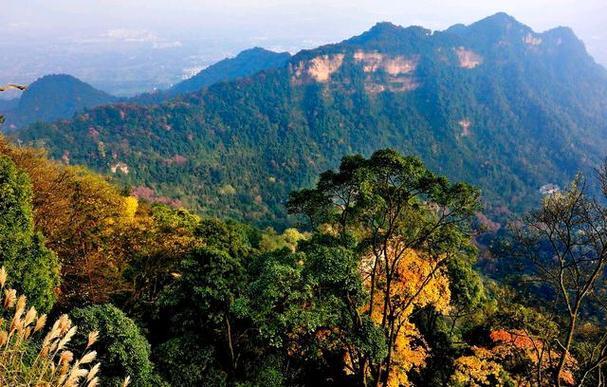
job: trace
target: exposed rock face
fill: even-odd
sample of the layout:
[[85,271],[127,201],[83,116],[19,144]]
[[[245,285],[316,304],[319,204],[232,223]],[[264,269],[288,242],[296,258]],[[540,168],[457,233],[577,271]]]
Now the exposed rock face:
[[466,118],[463,119],[458,122],[458,123],[462,130],[461,135],[462,137],[466,137],[471,135],[471,133],[470,128],[472,124],[470,120]]
[[332,74],[336,72],[342,66],[345,55],[343,54],[337,54],[333,55],[324,55],[316,57],[306,62],[301,62],[294,68],[293,81],[298,83],[304,81],[311,80],[322,83],[325,83],[329,81]]
[[523,38],[523,42],[526,44],[533,46],[538,46],[542,43],[542,39],[538,36],[533,35],[535,34],[529,33]]
[[459,64],[460,67],[470,69],[474,68],[478,66],[482,63],[482,57],[478,54],[474,52],[463,47],[456,47],[455,51],[458,58]]
[[363,63],[363,70],[367,73],[372,73],[381,69],[390,75],[395,76],[409,73],[415,70],[418,62],[418,58],[407,58],[403,56],[396,56],[392,57],[376,52],[371,52],[357,51],[353,56],[355,61]]
[[[402,55],[396,56],[391,56],[375,52],[367,52],[360,50],[353,54],[354,61],[362,64],[364,72],[368,74],[365,80],[365,90],[371,94],[376,94],[387,90],[394,92],[404,92],[416,89],[419,85],[410,74],[414,72],[417,67],[419,60],[419,56],[408,58]],[[372,75],[381,71],[387,75],[387,79],[377,79]]]
[[[352,54],[353,61],[362,65],[363,71],[368,74],[365,80],[365,89],[368,93],[375,94],[388,90],[394,92],[404,92],[416,89],[419,85],[412,75],[416,68],[420,57],[391,56],[377,52],[367,52],[360,50]],[[331,76],[340,69],[347,54],[340,53],[336,54],[318,56],[306,61],[300,61],[292,70],[292,82],[296,84],[311,82],[327,83],[331,80]],[[385,78],[378,75],[384,74]]]

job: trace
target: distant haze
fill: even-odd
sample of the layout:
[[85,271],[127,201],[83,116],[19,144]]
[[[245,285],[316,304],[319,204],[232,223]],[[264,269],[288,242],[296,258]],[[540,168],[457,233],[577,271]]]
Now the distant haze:
[[0,82],[14,81],[29,82],[46,73],[66,72],[113,93],[131,94],[155,87],[165,87],[218,60],[253,46],[261,46],[272,50],[292,52],[326,43],[339,41],[367,30],[378,21],[389,21],[401,25],[419,25],[436,30],[458,23],[468,24],[500,11],[506,12],[539,32],[558,26],[570,26],[581,39],[597,62],[607,65],[607,0],[515,0],[501,1],[479,0],[472,1],[452,0],[408,1],[358,0],[234,0],[230,1],[178,0],[1,0],[0,25],[0,49],[4,53],[0,65]]

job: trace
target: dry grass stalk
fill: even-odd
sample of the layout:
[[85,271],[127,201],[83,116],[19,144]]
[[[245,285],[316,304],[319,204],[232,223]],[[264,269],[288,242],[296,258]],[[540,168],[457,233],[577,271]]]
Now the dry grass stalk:
[[[99,385],[99,375],[100,364],[96,363],[90,369],[85,366],[95,361],[97,353],[88,349],[98,340],[98,331],[89,333],[86,347],[81,357],[76,360],[73,353],[67,347],[77,330],[67,315],[63,315],[56,320],[44,337],[40,346],[36,345],[37,341],[32,338],[39,336],[48,321],[46,315],[39,315],[34,307],[26,308],[27,301],[25,295],[18,296],[15,290],[6,287],[7,274],[4,266],[0,270],[0,294],[5,294],[0,311],[0,386],[41,386],[74,387],[79,386],[94,387]],[[126,387],[131,382],[128,376],[122,384]]]

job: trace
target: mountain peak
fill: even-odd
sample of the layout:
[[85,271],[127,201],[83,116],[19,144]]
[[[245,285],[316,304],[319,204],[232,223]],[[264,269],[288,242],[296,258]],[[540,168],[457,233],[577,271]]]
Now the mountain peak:
[[474,23],[469,26],[470,29],[477,31],[495,32],[506,33],[515,31],[520,32],[532,32],[532,29],[528,26],[520,22],[512,16],[504,12],[499,12],[490,16],[489,16]]
[[203,88],[222,81],[231,80],[252,75],[260,71],[274,69],[286,64],[290,57],[289,52],[275,52],[259,47],[255,47],[241,52],[234,57],[224,59],[204,69],[192,77],[179,83],[169,90],[168,95],[171,96],[198,91]]
[[432,31],[419,26],[413,26],[405,27],[394,24],[390,22],[379,22],[370,29],[360,35],[351,38],[342,42],[342,44],[358,46],[366,46],[369,48],[379,49],[380,48],[389,50],[396,47],[406,47],[419,41],[430,35]]
[[103,91],[95,89],[93,86],[69,74],[49,74],[41,77],[29,85],[23,94],[23,98],[27,99],[29,95],[37,93],[45,89],[45,91],[50,89],[56,92],[60,92],[62,90],[60,89],[71,88],[71,90],[76,90],[83,93],[90,93],[99,96],[103,96],[112,99],[113,97]]
[[504,12],[498,12],[496,13],[478,21],[477,23],[484,23],[482,22],[489,23],[503,24],[510,23],[518,23],[520,24],[514,17]]
[[17,108],[6,118],[10,123],[19,126],[25,125],[38,120],[49,121],[64,118],[70,118],[77,111],[117,101],[117,98],[103,91],[99,90],[77,78],[67,74],[49,74],[41,77],[30,84],[20,97]]
[[368,34],[374,35],[378,35],[388,33],[400,32],[404,30],[405,30],[405,28],[392,23],[387,21],[383,21],[375,24],[372,28],[367,31]]
[[236,58],[240,58],[249,56],[254,55],[269,55],[269,56],[281,54],[286,54],[281,52],[281,53],[266,49],[262,47],[257,46],[252,48],[243,50],[237,54]]
[[86,83],[75,77],[68,74],[61,73],[57,74],[48,74],[43,76],[39,78],[30,85],[30,88],[36,85],[41,83],[58,82],[67,82],[84,85]]

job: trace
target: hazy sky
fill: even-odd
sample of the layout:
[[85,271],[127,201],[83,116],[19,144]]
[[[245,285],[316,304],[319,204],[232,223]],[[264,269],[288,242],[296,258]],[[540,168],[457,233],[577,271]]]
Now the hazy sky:
[[591,48],[606,45],[607,21],[607,0],[514,0],[502,1],[480,0],[470,1],[460,0],[426,1],[394,0],[390,1],[374,0],[231,0],[218,1],[200,0],[1,0],[0,25],[3,33],[27,34],[30,38],[46,38],[53,36],[95,35],[112,30],[146,30],[161,38],[194,37],[198,34],[223,36],[233,34],[246,34],[248,38],[267,39],[270,43],[274,37],[299,37],[306,36],[340,39],[360,32],[376,22],[385,20],[404,25],[418,24],[434,29],[441,29],[458,22],[469,23],[496,12],[505,11],[539,31],[562,24],[572,27]]
[[510,0],[506,1],[474,0],[413,1],[409,0],[231,0],[218,1],[202,0],[0,0],[0,44],[41,43],[59,47],[66,42],[85,44],[99,42],[147,42],[154,48],[178,47],[204,43],[217,59],[254,45],[268,48],[294,51],[344,39],[359,34],[379,21],[388,21],[405,26],[414,24],[433,29],[443,29],[455,23],[470,23],[497,12],[505,11],[539,32],[561,25],[572,27],[598,62],[607,65],[607,0]]

